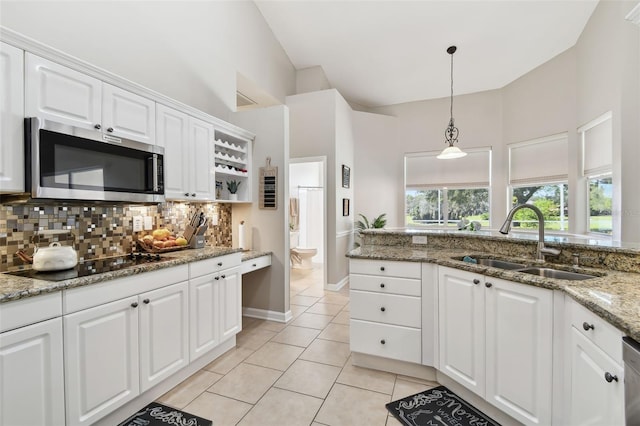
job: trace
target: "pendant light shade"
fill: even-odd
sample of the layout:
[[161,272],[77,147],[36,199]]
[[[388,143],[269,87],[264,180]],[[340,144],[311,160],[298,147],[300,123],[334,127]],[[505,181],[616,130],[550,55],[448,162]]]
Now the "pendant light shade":
[[454,144],[458,142],[458,128],[454,126],[453,109],[453,54],[457,51],[457,46],[451,46],[447,49],[447,53],[451,55],[451,84],[450,107],[450,120],[445,132],[445,136],[447,147],[436,157],[439,159],[451,159],[460,158],[466,156],[467,154]]

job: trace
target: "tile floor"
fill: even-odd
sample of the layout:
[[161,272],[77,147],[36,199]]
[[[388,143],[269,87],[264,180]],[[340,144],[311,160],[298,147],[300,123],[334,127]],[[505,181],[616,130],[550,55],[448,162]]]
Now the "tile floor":
[[159,402],[211,420],[214,426],[239,425],[279,425],[380,426],[400,424],[385,409],[386,403],[423,391],[439,384],[409,377],[352,366],[349,347],[349,293],[347,287],[338,292],[324,291],[322,287],[322,271],[318,269],[307,271],[291,270],[291,308],[294,319],[286,324],[243,317],[243,331],[237,335],[237,346],[161,397]]

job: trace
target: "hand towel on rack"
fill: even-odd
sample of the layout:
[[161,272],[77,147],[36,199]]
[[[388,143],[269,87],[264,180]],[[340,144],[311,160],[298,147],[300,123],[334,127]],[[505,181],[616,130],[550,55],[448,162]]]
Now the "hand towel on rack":
[[293,229],[298,229],[299,219],[299,202],[298,198],[293,197],[291,198],[290,199],[289,205],[290,213],[290,222],[293,226]]

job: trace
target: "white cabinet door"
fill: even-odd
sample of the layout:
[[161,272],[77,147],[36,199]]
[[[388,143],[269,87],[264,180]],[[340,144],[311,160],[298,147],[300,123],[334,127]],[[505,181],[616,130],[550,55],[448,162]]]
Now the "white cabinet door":
[[115,136],[139,141],[150,144],[155,144],[156,120],[155,102],[151,100],[132,93],[114,86],[104,83],[102,90],[102,129],[108,134]]
[[188,151],[189,127],[189,116],[183,113],[157,103],[157,131],[156,135],[157,141],[157,145],[164,147],[165,153],[164,159],[165,195],[167,199],[177,199],[181,200],[188,199],[190,195],[189,190],[189,155]]
[[190,165],[188,169],[185,169],[185,173],[189,173],[190,177],[190,189],[191,197],[201,201],[212,200],[215,198],[215,178],[212,164],[213,156],[214,130],[212,125],[196,118],[189,117],[189,147]]
[[138,318],[138,297],[135,296],[64,316],[64,342],[67,425],[89,425],[139,395]]
[[26,52],[25,57],[25,115],[30,118],[35,116],[83,128],[94,128],[101,125],[101,100],[102,82],[94,78]]
[[242,327],[242,300],[240,268],[231,268],[220,273],[220,299],[221,327],[220,340],[223,341],[233,336],[241,331]]
[[[571,327],[571,392],[568,424],[573,426],[602,425],[613,426],[625,424],[624,415],[624,384],[622,367],[616,363],[599,348],[574,327]],[[609,382],[604,378],[607,372],[618,379]]]
[[24,92],[23,51],[7,44],[0,42],[0,192],[24,192],[24,105]]
[[142,294],[138,297],[140,320],[140,332],[139,336],[140,348],[140,382],[141,392],[144,392],[182,368],[189,364],[188,335],[188,282],[183,282]]
[[56,426],[65,424],[62,328],[62,318],[56,318],[0,334],[0,425],[13,426],[28,426],[37,425]]
[[190,320],[190,358],[191,362],[203,355],[217,346],[220,341],[220,332],[219,299],[220,280],[214,280],[214,273],[196,278],[191,279],[189,283],[190,290],[190,306],[189,310]]
[[485,276],[486,326],[486,400],[525,424],[538,425],[551,425],[552,393],[552,375],[553,295],[551,290],[533,286],[520,284]]
[[482,275],[475,274],[446,267],[439,267],[439,356],[440,370],[458,382],[479,395],[484,397],[485,389],[485,317],[484,280]]

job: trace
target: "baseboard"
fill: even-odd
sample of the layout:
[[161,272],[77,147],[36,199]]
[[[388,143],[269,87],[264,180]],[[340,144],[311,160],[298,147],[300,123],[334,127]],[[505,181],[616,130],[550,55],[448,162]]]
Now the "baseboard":
[[331,283],[327,283],[326,287],[324,287],[328,290],[334,291],[338,291],[344,287],[349,281],[349,277],[348,275],[345,277],[337,283],[335,284]]
[[356,366],[383,371],[422,379],[430,381],[436,381],[436,376],[437,372],[435,368],[409,362],[380,357],[362,353],[352,352],[352,364]]
[[283,313],[281,312],[260,309],[248,307],[243,307],[243,316],[260,319],[267,320],[284,323],[288,322],[293,318],[291,310],[289,310]]

